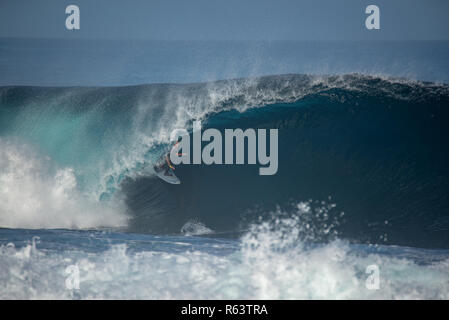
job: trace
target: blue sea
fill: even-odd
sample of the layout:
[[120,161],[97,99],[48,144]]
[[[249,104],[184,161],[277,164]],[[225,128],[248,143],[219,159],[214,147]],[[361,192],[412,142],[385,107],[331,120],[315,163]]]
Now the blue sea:
[[[0,299],[449,299],[449,42],[189,42],[185,41],[0,39]],[[191,131],[194,120],[206,128],[279,129],[279,171],[273,176],[259,176],[257,165],[180,165],[175,168],[181,185],[171,185],[156,177],[152,166],[168,151],[170,132],[179,127]]]

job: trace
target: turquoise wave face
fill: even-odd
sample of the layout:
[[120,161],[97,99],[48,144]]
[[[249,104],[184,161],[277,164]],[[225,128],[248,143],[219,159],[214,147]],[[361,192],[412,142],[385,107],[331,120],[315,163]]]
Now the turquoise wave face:
[[[123,226],[132,231],[158,233],[177,233],[190,219],[197,218],[217,233],[235,235],[256,218],[279,210],[289,215],[296,215],[293,203],[312,200],[334,205],[328,215],[338,220],[338,236],[364,242],[377,242],[425,247],[449,247],[447,232],[449,225],[449,199],[447,195],[449,176],[447,143],[449,112],[449,88],[445,85],[411,82],[358,75],[320,77],[303,75],[287,75],[199,84],[173,85],[155,85],[109,88],[66,88],[4,87],[0,89],[0,138],[8,156],[2,160],[10,166],[2,174],[11,177],[45,171],[45,177],[29,178],[30,184],[46,185],[55,184],[52,192],[63,185],[63,193],[70,199],[72,190],[79,204],[85,197],[95,205],[114,205],[112,226]],[[277,128],[279,132],[279,171],[272,178],[257,175],[258,165],[229,166],[181,165],[175,170],[183,183],[179,186],[170,186],[154,177],[151,170],[152,164],[167,150],[170,132],[176,128],[191,128],[192,121],[202,119],[204,128]],[[35,169],[19,173],[27,159],[31,159]],[[80,224],[76,218],[58,222],[65,227]],[[19,224],[3,218],[12,225],[19,226],[26,221],[28,227],[33,227],[24,214]],[[94,226],[102,225],[95,219],[91,219]],[[2,197],[11,200],[11,192]],[[312,220],[311,224],[329,222]]]

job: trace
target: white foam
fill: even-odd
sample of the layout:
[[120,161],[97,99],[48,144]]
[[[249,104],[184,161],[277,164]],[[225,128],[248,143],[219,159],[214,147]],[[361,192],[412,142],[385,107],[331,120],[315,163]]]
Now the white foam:
[[196,219],[191,219],[185,223],[181,229],[181,233],[186,236],[204,235],[213,233],[213,231],[204,224]]
[[51,163],[51,159],[40,155],[29,146],[17,140],[0,139],[0,227],[15,228],[79,228],[116,227],[126,225],[127,219],[119,205],[115,203],[107,206],[93,202],[82,195],[77,188],[77,183],[74,170],[70,168],[63,168],[55,169]]
[[[153,240],[149,246],[137,251],[131,250],[126,243],[113,245],[102,253],[74,249],[70,251],[42,250],[34,241],[22,248],[16,248],[12,245],[0,246],[0,287],[0,299],[117,299],[322,299],[449,299],[449,259],[424,265],[407,258],[357,251],[346,242],[337,240],[321,245],[308,247],[301,240],[301,222],[286,218],[278,221],[276,226],[256,225],[243,238],[233,253],[219,253],[177,244],[179,240],[162,237]],[[79,290],[66,289],[66,269],[70,264],[79,267],[80,285]],[[378,290],[367,289],[365,283],[368,276],[365,271],[368,266],[374,264],[379,267],[380,285]],[[160,240],[166,250],[154,250]],[[222,244],[224,251],[229,251],[229,244]],[[214,243],[213,248],[219,252],[220,246]],[[207,242],[201,242],[205,247]]]

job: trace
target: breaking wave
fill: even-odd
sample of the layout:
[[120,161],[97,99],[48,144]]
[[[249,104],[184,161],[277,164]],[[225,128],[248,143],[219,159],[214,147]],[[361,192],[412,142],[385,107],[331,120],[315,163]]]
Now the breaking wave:
[[[263,213],[276,211],[295,212],[294,203],[312,200],[336,203],[329,213],[332,218],[345,214],[337,229],[340,237],[360,242],[394,244],[424,247],[449,247],[449,198],[447,194],[449,179],[447,142],[449,113],[449,87],[445,85],[352,74],[338,76],[286,75],[191,84],[157,84],[127,87],[52,88],[34,87],[0,87],[0,140],[1,148],[0,227],[59,228],[125,227],[130,232],[177,234],[190,219],[197,219],[216,234],[240,234]],[[192,120],[202,120],[205,128],[279,128],[279,172],[271,177],[258,176],[256,166],[178,166],[177,174],[182,182],[179,186],[168,185],[154,176],[151,169],[153,163],[165,152],[171,131],[176,128],[191,128]]]

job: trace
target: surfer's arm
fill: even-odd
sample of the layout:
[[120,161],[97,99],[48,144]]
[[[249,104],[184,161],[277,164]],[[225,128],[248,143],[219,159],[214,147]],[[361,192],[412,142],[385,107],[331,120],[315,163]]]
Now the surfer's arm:
[[166,156],[166,160],[167,164],[171,169],[175,170],[175,167],[171,164],[168,154]]

